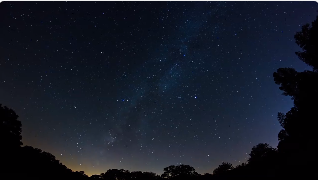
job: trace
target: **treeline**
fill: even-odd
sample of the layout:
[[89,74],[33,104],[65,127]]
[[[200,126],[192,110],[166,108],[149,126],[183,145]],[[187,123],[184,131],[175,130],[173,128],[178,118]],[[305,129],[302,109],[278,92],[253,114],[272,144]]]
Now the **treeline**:
[[1,154],[0,152],[1,162],[0,175],[1,179],[31,179],[35,180],[42,179],[96,179],[119,180],[149,180],[170,179],[174,180],[189,179],[198,180],[239,179],[293,179],[297,178],[304,179],[310,179],[317,178],[316,151],[317,147],[317,141],[316,124],[318,117],[318,26],[318,17],[311,24],[307,24],[303,26],[301,31],[296,33],[295,38],[297,44],[301,47],[302,51],[295,53],[300,59],[313,69],[310,71],[298,72],[292,68],[279,68],[273,75],[275,83],[279,85],[279,89],[283,91],[283,95],[291,97],[294,102],[294,106],[286,114],[282,113],[278,113],[278,120],[283,129],[279,132],[278,137],[279,143],[277,148],[273,148],[264,142],[253,147],[250,153],[248,161],[235,167],[230,163],[225,162],[218,166],[213,172],[202,175],[198,174],[193,167],[186,165],[171,166],[164,168],[164,172],[161,176],[151,172],[143,172],[139,171],[131,172],[127,170],[119,169],[111,169],[102,174],[89,177],[82,171],[78,172],[74,172],[62,164],[51,154],[30,146],[22,146],[21,123],[18,119],[18,115],[12,110],[0,104],[0,128]]

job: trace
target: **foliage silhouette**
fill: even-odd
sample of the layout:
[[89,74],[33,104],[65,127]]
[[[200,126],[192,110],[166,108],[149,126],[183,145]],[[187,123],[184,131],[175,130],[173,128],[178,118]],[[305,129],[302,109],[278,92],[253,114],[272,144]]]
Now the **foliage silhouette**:
[[266,143],[259,143],[259,144],[253,147],[250,154],[249,153],[250,158],[248,159],[248,163],[250,164],[259,163],[266,159],[267,159],[271,156],[273,156],[276,152],[277,151],[268,144]]
[[298,72],[292,68],[280,68],[273,74],[275,83],[281,86],[278,88],[283,91],[283,95],[287,96],[291,96],[294,101],[294,106],[286,115],[282,113],[278,113],[278,120],[283,128],[283,131],[279,135],[279,139],[282,140],[290,136],[293,140],[303,141],[315,137],[315,128],[310,124],[313,124],[318,114],[315,105],[318,99],[318,88],[316,85],[318,78],[318,55],[318,15],[316,19],[312,24],[311,28],[308,23],[302,27],[302,31],[296,33],[295,38],[297,44],[302,48],[303,52],[296,52],[300,60],[301,60],[313,68],[313,71]]
[[199,175],[198,174],[195,170],[194,168],[189,165],[186,165],[182,164],[180,165],[176,165],[178,166],[172,165],[168,167],[164,168],[164,172],[161,177],[163,178],[172,179],[192,178],[193,178]]
[[93,175],[89,178],[92,179],[102,179],[101,175]]
[[128,179],[130,172],[128,170],[120,169],[121,170],[115,169],[110,169],[106,172],[101,174],[102,179],[113,180],[123,180]]
[[[278,137],[279,142],[278,149],[281,169],[279,177],[285,177],[291,171],[295,172],[289,177],[310,177],[317,176],[315,172],[315,166],[316,156],[315,147],[317,147],[317,139],[315,122],[318,116],[317,106],[318,96],[318,87],[317,85],[318,79],[318,15],[312,23],[312,26],[305,24],[300,32],[297,32],[294,37],[297,43],[303,50],[295,53],[301,60],[314,69],[311,71],[298,72],[292,68],[280,68],[273,74],[275,83],[281,86],[278,88],[283,91],[283,95],[290,96],[294,102],[294,106],[285,114],[279,112],[277,118],[283,129],[279,132]],[[306,166],[299,167],[301,164]]]
[[22,138],[21,134],[22,130],[22,125],[20,121],[18,119],[19,116],[11,109],[5,106],[3,108],[1,104],[0,105],[0,117],[1,121],[0,126],[0,138],[1,144],[5,145],[7,150],[8,149],[16,149],[22,146]]
[[301,47],[303,51],[301,53],[300,51],[296,52],[296,54],[299,58],[301,60],[310,66],[313,67],[313,71],[317,72],[318,68],[318,32],[318,17],[316,17],[316,21],[315,19],[311,24],[311,28],[309,23],[302,26],[302,31],[296,33],[294,37],[296,41],[297,45]]
[[223,174],[228,171],[233,170],[234,168],[232,164],[227,162],[224,162],[216,168],[213,172],[213,175],[218,174],[216,175]]
[[73,172],[65,166],[55,159],[55,156],[51,154],[40,149],[29,146],[25,146],[21,147],[22,143],[22,138],[21,134],[22,130],[22,125],[18,118],[19,117],[13,110],[8,108],[5,105],[3,108],[0,103],[0,121],[1,119],[0,128],[0,135],[1,143],[4,145],[1,149],[1,160],[2,168],[0,168],[1,177],[5,179],[20,179],[24,178],[37,179],[53,179],[64,178],[73,179],[71,178],[82,179],[88,177],[82,172]]
[[145,172],[137,171],[129,172],[128,170],[120,169],[110,169],[104,173],[102,173],[99,175],[95,175],[91,176],[91,179],[97,179],[116,180],[127,180],[131,179],[138,180],[155,180],[159,178],[155,173],[149,172]]
[[18,119],[19,116],[11,109],[5,106],[3,107],[0,103],[0,142],[4,146],[0,148],[0,155],[1,163],[5,165],[0,168],[0,173],[5,175],[9,175],[14,177],[14,175],[12,175],[15,171],[15,166],[18,162],[19,158],[18,156],[20,151],[19,151],[22,144],[22,138],[21,134],[22,130],[22,125],[20,121]]
[[155,173],[151,172],[144,172],[138,171],[134,171],[130,173],[130,177],[131,179],[142,180],[154,180],[159,178]]

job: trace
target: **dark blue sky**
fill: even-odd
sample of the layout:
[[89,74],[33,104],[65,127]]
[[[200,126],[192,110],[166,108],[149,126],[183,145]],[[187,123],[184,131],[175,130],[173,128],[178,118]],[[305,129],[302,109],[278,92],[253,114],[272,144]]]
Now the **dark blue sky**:
[[273,80],[272,74],[280,67],[292,67],[300,71],[309,68],[298,59],[294,52],[299,50],[293,37],[303,24],[312,22],[317,14],[318,4],[314,2],[64,2],[1,2],[0,7],[0,103],[14,109],[20,117],[23,127],[23,143],[50,152],[65,165],[74,170],[84,170],[88,175],[101,173],[113,168],[147,171],[162,173],[164,167],[181,163],[191,165],[200,173],[212,173],[213,169],[226,160],[235,165],[245,162],[252,147],[259,143],[268,143],[274,147],[277,147],[277,134],[281,128],[276,120],[277,112],[287,112],[293,104],[289,97],[284,97]]

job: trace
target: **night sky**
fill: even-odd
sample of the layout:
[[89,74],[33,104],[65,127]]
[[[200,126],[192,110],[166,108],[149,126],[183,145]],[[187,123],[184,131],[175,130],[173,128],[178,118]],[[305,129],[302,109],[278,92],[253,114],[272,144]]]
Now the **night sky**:
[[65,165],[73,170],[82,170],[89,175],[102,173],[111,168],[150,171],[161,174],[165,166],[181,164],[188,164],[194,167],[198,173],[211,173],[223,160],[235,165],[245,162],[252,147],[260,143],[268,143],[275,148],[278,142],[277,135],[281,128],[276,118],[279,111],[286,112],[293,106],[290,97],[285,97],[274,82],[272,74],[280,67],[292,67],[299,71],[310,69],[295,54],[299,49],[294,40],[294,35],[306,23],[312,22],[317,14],[318,4],[314,2],[27,2],[1,2],[0,10],[0,103],[15,110],[22,124],[23,143],[50,152]]

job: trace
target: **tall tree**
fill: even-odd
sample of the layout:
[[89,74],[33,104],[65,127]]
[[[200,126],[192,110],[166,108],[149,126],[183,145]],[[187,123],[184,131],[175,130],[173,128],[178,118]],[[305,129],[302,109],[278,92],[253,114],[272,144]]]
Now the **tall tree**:
[[[297,32],[294,37],[297,44],[302,50],[295,53],[301,60],[314,69],[311,71],[298,72],[292,68],[280,68],[273,74],[275,83],[281,86],[278,88],[283,91],[283,95],[291,96],[294,101],[294,109],[291,110],[288,115],[282,118],[281,114],[279,114],[279,120],[282,126],[286,131],[287,135],[292,135],[294,133],[292,127],[294,126],[298,126],[302,124],[306,124],[308,128],[309,124],[305,123],[290,123],[287,121],[292,121],[293,117],[302,116],[305,120],[309,121],[318,115],[317,111],[315,110],[317,107],[316,103],[318,99],[318,87],[316,84],[318,77],[318,15],[315,20],[311,23],[311,27],[309,24],[305,24],[300,32]],[[305,114],[306,118],[303,117]]]
[[[283,95],[290,96],[294,102],[294,107],[288,112],[286,114],[278,113],[278,120],[283,128],[283,130],[279,133],[278,137],[280,141],[279,150],[290,151],[299,147],[309,148],[308,143],[316,142],[316,129],[314,125],[318,116],[317,106],[316,104],[318,100],[318,87],[316,83],[318,79],[318,15],[311,27],[308,23],[302,27],[302,31],[296,33],[295,38],[296,42],[303,50],[296,53],[300,60],[301,60],[313,68],[313,71],[298,72],[292,68],[280,68],[273,74],[275,83],[281,86],[278,88],[283,91]],[[293,141],[295,145],[293,145],[286,149],[286,143]],[[298,145],[295,144],[296,142],[301,143]]]
[[[278,149],[281,155],[284,171],[285,175],[292,171],[293,171],[299,175],[308,175],[308,178],[315,170],[314,166],[316,159],[315,147],[317,147],[317,137],[316,133],[317,129],[315,125],[318,118],[318,104],[318,88],[317,84],[318,80],[318,15],[311,25],[305,24],[300,32],[297,32],[294,37],[297,44],[303,50],[296,53],[300,60],[304,62],[308,65],[313,68],[312,71],[297,72],[294,68],[280,68],[273,74],[275,83],[281,86],[278,88],[283,91],[283,95],[290,96],[294,102],[294,106],[286,114],[278,113],[278,120],[283,128],[278,135],[279,142]],[[307,164],[306,168],[299,164]]]

